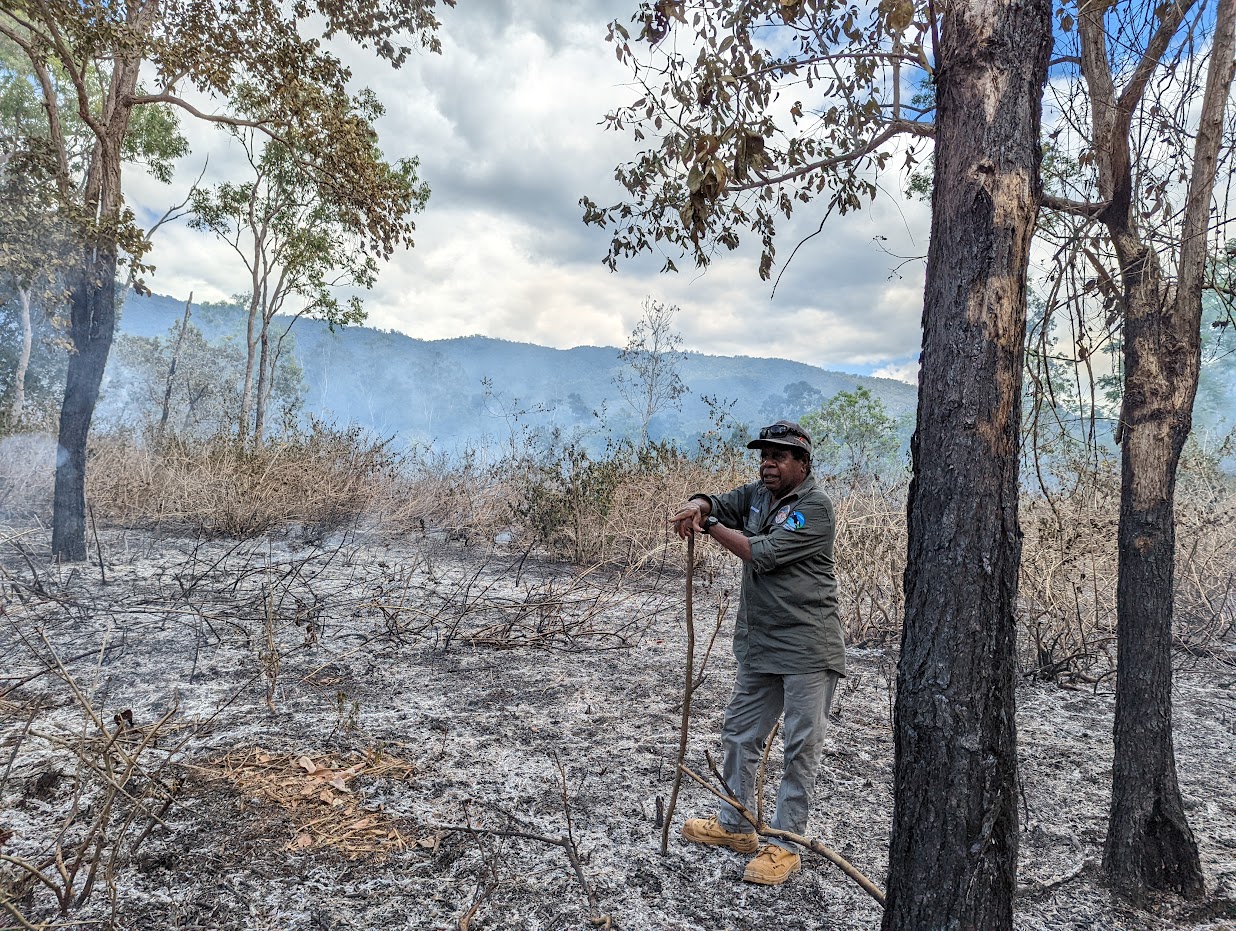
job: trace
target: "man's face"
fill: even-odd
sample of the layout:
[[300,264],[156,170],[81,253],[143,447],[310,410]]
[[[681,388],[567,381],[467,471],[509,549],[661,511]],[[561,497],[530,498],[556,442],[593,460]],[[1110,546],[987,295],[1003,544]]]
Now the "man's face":
[[766,488],[777,498],[782,497],[795,489],[807,477],[807,464],[796,458],[788,448],[766,448],[761,450],[760,477]]

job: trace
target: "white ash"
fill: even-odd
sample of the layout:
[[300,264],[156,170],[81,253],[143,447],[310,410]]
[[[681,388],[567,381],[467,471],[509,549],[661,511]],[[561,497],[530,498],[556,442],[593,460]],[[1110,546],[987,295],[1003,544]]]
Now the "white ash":
[[[785,887],[769,889],[741,884],[742,856],[674,841],[661,858],[656,799],[668,797],[677,745],[685,642],[680,549],[640,572],[587,574],[507,548],[452,547],[430,539],[338,539],[317,548],[289,539],[199,541],[124,529],[101,532],[106,586],[96,561],[70,568],[48,565],[48,533],[31,529],[0,531],[5,586],[0,691],[31,676],[1,699],[6,720],[1,766],[12,756],[0,799],[0,853],[30,861],[48,852],[81,784],[82,815],[62,839],[80,837],[101,790],[70,754],[47,740],[100,739],[61,678],[43,670],[53,649],[111,730],[113,715],[128,709],[139,729],[176,710],[149,762],[183,783],[163,821],[69,917],[116,928],[455,929],[466,915],[471,929],[575,929],[589,927],[589,902],[561,847],[532,840],[443,828],[467,824],[558,838],[567,833],[559,766],[565,775],[573,835],[601,912],[622,929],[877,929],[879,906],[834,867],[814,855]],[[1027,680],[1018,690],[1022,834],[1016,926],[1019,930],[1236,928],[1236,707],[1232,667],[1215,658],[1183,657],[1176,674],[1176,753],[1191,826],[1199,841],[1210,899],[1202,904],[1165,899],[1146,912],[1115,902],[1097,880],[1110,787],[1112,679],[1083,691]],[[812,818],[812,833],[883,885],[892,799],[891,677],[896,663],[886,651],[851,650],[849,677],[841,683]],[[206,778],[202,766],[259,747],[276,755],[352,758],[380,752],[414,764],[408,779],[356,778],[364,809],[392,816],[410,847],[353,861],[332,847],[288,850],[295,828],[288,812],[223,780]],[[706,774],[732,672],[729,617],[695,698],[688,764]],[[735,586],[735,573],[722,569],[695,590],[698,657],[708,642],[722,588]],[[710,796],[687,781],[675,820],[714,810]],[[51,895],[40,887],[18,903],[28,919],[56,919]]]

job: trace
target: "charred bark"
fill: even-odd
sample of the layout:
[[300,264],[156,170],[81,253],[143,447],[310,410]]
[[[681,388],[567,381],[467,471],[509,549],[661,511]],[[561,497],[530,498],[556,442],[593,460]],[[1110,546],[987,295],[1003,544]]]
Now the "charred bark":
[[[1125,290],[1125,400],[1120,427],[1122,474],[1117,587],[1118,638],[1112,798],[1103,864],[1110,883],[1125,895],[1138,900],[1148,891],[1167,891],[1195,898],[1205,892],[1197,842],[1187,822],[1177,779],[1172,732],[1172,678],[1171,659],[1175,556],[1175,487],[1181,451],[1190,432],[1200,369],[1201,299],[1212,194],[1222,142],[1222,125],[1236,67],[1236,0],[1220,0],[1181,230],[1177,280],[1174,287],[1164,278],[1158,256],[1139,238],[1134,211],[1113,212],[1104,218],[1116,248]],[[1112,149],[1130,145],[1126,137],[1108,141]]]
[[944,16],[938,60],[933,219],[925,295],[918,418],[912,449],[914,474],[908,505],[908,558],[905,579],[906,603],[895,718],[894,811],[884,929],[1010,929],[1018,842],[1014,701],[1016,596],[1021,537],[1018,521],[1018,439],[1029,248],[1041,195],[1040,106],[1050,44],[1050,3],[1045,0],[951,3]]
[[1171,654],[1175,562],[1174,497],[1179,457],[1191,428],[1191,413],[1200,362],[1200,290],[1195,321],[1176,320],[1157,256],[1125,227],[1112,234],[1125,280],[1125,382],[1121,426],[1122,479],[1118,540],[1117,614],[1118,619],[1117,670],[1112,795],[1103,865],[1111,885],[1135,900],[1154,889],[1199,896],[1204,888],[1197,844],[1187,822],[1177,780],[1172,731]]
[[70,331],[72,350],[69,356],[64,397],[61,409],[54,489],[52,551],[54,557],[63,561],[82,561],[86,559],[86,524],[85,479],[87,439],[115,329],[115,280],[117,256],[115,245],[105,244],[88,250],[70,288]]
[[1188,896],[1202,895],[1204,883],[1196,840],[1187,821],[1178,784],[1172,733],[1171,646],[1174,558],[1174,495],[1180,451],[1189,431],[1190,411],[1167,408],[1154,402],[1162,393],[1148,384],[1147,365],[1133,347],[1142,341],[1146,322],[1137,322],[1131,314],[1125,325],[1129,349],[1126,354],[1125,434],[1122,449],[1122,492],[1118,538],[1117,608],[1119,625],[1112,795],[1103,865],[1111,884],[1135,900],[1149,890],[1165,890]]

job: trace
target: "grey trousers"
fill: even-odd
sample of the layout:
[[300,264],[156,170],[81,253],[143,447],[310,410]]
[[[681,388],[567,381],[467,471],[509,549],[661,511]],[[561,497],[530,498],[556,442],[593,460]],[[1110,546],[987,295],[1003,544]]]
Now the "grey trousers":
[[[828,715],[839,674],[832,671],[793,675],[752,673],[739,664],[733,693],[725,711],[721,735],[724,751],[722,774],[733,795],[755,815],[755,778],[765,742],[784,710],[785,721],[783,726],[784,772],[777,792],[775,813],[769,823],[771,827],[799,834],[806,834],[811,799],[820,762]],[[753,826],[732,806],[723,802],[717,819],[729,831],[750,832]],[[797,846],[790,841],[774,840],[779,846],[798,852]]]

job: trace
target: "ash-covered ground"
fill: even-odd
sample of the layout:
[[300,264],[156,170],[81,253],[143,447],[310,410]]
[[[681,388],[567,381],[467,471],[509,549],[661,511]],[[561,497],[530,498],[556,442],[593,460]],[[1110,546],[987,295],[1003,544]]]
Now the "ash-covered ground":
[[[45,530],[0,528],[0,710],[4,723],[0,760],[0,880],[9,905],[0,927],[68,920],[121,929],[584,929],[874,929],[880,906],[837,868],[814,854],[783,888],[742,884],[742,856],[672,840],[662,857],[657,802],[669,798],[678,744],[685,650],[683,549],[676,542],[637,572],[581,571],[508,548],[467,546],[432,538],[210,541],[119,529],[102,531],[90,564],[52,567]],[[1176,751],[1182,788],[1206,873],[1206,902],[1159,901],[1146,911],[1116,902],[1097,881],[1110,781],[1113,678],[1075,689],[1027,679],[1017,693],[1023,796],[1018,929],[1236,928],[1236,671],[1228,656],[1180,656],[1176,673]],[[893,652],[855,649],[840,687],[812,819],[812,834],[883,886],[891,808]],[[695,699],[687,764],[706,776],[733,667],[729,644],[737,575],[712,551],[696,574],[697,667],[722,616]],[[705,790],[687,781],[673,823],[715,807]]]

